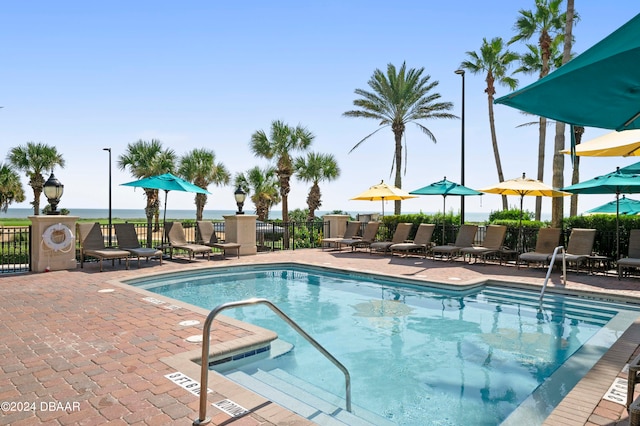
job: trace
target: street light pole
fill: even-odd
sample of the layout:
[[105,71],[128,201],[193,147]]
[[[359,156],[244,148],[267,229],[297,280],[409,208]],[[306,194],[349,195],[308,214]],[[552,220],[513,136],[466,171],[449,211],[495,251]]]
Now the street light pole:
[[[455,71],[456,74],[461,75],[462,79],[462,103],[461,126],[461,185],[465,186],[465,72],[462,68]],[[461,207],[460,209],[461,215],[460,214],[461,224],[465,224],[465,197],[461,195]]]
[[111,148],[103,148],[104,151],[108,151],[109,155],[109,210],[108,214],[109,228],[109,232],[108,239],[109,247],[112,247],[112,192],[111,188],[112,184],[111,163]]

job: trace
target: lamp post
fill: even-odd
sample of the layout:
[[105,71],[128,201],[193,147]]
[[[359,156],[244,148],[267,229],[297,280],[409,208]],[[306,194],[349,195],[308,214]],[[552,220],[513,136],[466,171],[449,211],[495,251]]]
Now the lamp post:
[[242,211],[244,202],[245,202],[247,194],[243,191],[240,185],[239,185],[234,193],[234,196],[237,204],[238,210],[235,215],[241,215],[245,213]]
[[[463,69],[459,69],[454,72],[462,77],[462,99],[461,128],[461,185],[465,186],[465,72]],[[460,210],[461,214],[460,216],[461,224],[465,224],[465,197],[461,195],[461,206]]]
[[48,214],[51,215],[58,215],[61,213],[57,210],[57,206],[63,193],[64,186],[54,175],[52,171],[50,176],[43,186],[43,190],[44,194],[47,198],[51,208]]
[[103,148],[104,151],[108,151],[109,155],[109,199],[108,216],[108,220],[109,232],[108,239],[109,247],[112,247],[112,192],[111,185],[112,187],[111,160],[111,148]]

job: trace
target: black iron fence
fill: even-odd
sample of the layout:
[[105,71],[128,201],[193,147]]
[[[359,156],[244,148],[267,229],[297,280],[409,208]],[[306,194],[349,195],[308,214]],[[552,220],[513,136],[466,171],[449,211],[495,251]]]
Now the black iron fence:
[[0,226],[0,273],[12,273],[25,272],[29,271],[31,262],[30,248],[31,226]]
[[[291,250],[320,247],[323,235],[330,233],[329,222],[311,221],[313,222],[260,222],[256,223],[256,243],[258,252],[282,250]],[[31,255],[30,250],[31,226],[1,226],[0,231],[0,273],[11,273],[31,271]],[[504,246],[511,249],[521,251],[532,251],[535,247],[539,228],[523,228],[521,232],[521,245],[518,244],[519,228],[508,226]],[[614,259],[618,257],[615,231],[598,231],[593,249],[594,253]],[[432,240],[437,246],[454,242],[459,230],[459,225],[446,225],[443,233],[442,224],[436,224]],[[202,242],[194,221],[184,221],[183,225],[186,239],[191,242]],[[141,246],[147,246],[147,223],[134,223]],[[163,226],[154,227],[150,246],[155,247],[164,243]],[[378,230],[377,240],[390,240],[395,230],[382,223]],[[101,225],[106,245],[118,243],[113,229],[109,240],[109,225]],[[622,232],[620,236],[620,252],[624,258],[628,252],[628,232]],[[225,240],[225,222],[214,222],[214,227],[219,239]],[[480,226],[476,235],[475,244],[482,244],[486,231],[486,226]],[[561,235],[560,245],[567,245],[571,229],[565,229]],[[418,225],[416,224],[410,235],[410,239],[415,235]],[[76,245],[76,258],[79,259],[79,243]]]

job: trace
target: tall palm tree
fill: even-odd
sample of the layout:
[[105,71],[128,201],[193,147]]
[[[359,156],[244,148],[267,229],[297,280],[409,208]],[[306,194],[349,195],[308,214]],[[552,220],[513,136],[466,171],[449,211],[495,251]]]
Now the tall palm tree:
[[34,198],[32,203],[34,210],[34,215],[40,215],[40,196],[43,190],[45,179],[42,173],[48,171],[52,172],[56,165],[64,169],[65,161],[60,153],[58,153],[56,147],[51,146],[41,143],[27,142],[26,145],[15,147],[11,149],[7,157],[10,164],[16,169],[24,172],[29,179],[29,185],[33,188]]
[[[539,79],[548,75],[552,66],[559,67],[562,63],[562,56],[557,48],[564,37],[564,26],[566,19],[565,14],[561,12],[560,7],[563,0],[535,0],[535,10],[519,10],[520,16],[517,20],[515,26],[517,34],[509,41],[509,45],[518,41],[528,40],[538,34],[538,49],[534,49],[529,45],[529,54],[523,56],[523,61],[530,61],[527,65],[530,72],[538,71]],[[544,181],[544,170],[546,135],[546,117],[539,117],[539,136],[538,157],[537,180]],[[542,197],[536,197],[535,219],[540,220],[541,215]],[[533,60],[540,61],[532,64]]]
[[[462,62],[461,67],[475,74],[484,73],[487,86],[485,90],[488,98],[489,123],[491,132],[492,144],[499,182],[504,182],[504,177],[498,147],[493,106],[494,96],[496,92],[495,87],[496,83],[502,85],[507,86],[513,91],[517,85],[518,81],[506,73],[511,64],[519,58],[517,54],[505,48],[502,38],[496,37],[489,42],[484,38],[479,52],[466,52],[469,59]],[[508,210],[507,196],[502,195],[503,210]]]
[[[304,127],[300,125],[294,128],[278,120],[271,122],[271,128],[269,137],[263,130],[256,131],[251,137],[251,149],[255,156],[264,158],[276,160],[276,173],[279,179],[280,191],[282,202],[282,218],[285,223],[289,222],[288,207],[288,195],[290,191],[290,179],[294,172],[291,155],[296,151],[306,151],[312,143],[315,137],[311,132]],[[289,241],[287,233],[288,227],[285,226],[284,245],[285,249],[289,247]]]
[[[432,132],[418,121],[436,118],[452,119],[457,117],[449,112],[453,107],[452,102],[440,102],[441,94],[432,91],[438,86],[439,81],[430,81],[430,75],[423,76],[424,68],[407,70],[405,62],[397,71],[393,64],[387,64],[387,75],[377,68],[368,82],[371,91],[356,89],[354,93],[361,97],[353,101],[354,105],[360,109],[344,112],[345,117],[367,118],[376,120],[381,127],[359,141],[350,151],[351,152],[358,147],[366,140],[383,128],[390,126],[394,135],[395,145],[395,152],[391,172],[395,168],[395,187],[402,188],[402,140],[407,124],[412,122],[431,140],[435,143],[436,139]],[[401,214],[401,201],[395,201],[394,214]]]
[[[223,184],[228,184],[230,180],[230,174],[222,162],[216,163],[216,160],[214,151],[205,149],[193,149],[180,159],[178,170],[179,175],[201,188],[206,190],[209,185],[213,183],[219,186]],[[207,201],[207,195],[198,193],[195,197],[196,211],[196,220],[202,220],[204,207]]]
[[269,212],[273,205],[277,204],[282,200],[279,192],[277,175],[275,167],[269,167],[262,169],[256,166],[244,173],[237,174],[235,178],[235,186],[239,186],[248,194],[250,194],[250,198],[254,204],[258,220],[264,221],[268,220]]
[[[173,172],[175,168],[176,156],[175,152],[170,149],[163,149],[162,142],[153,138],[150,142],[141,140],[128,144],[127,148],[124,154],[120,155],[118,159],[118,166],[120,170],[124,170],[128,167],[130,172],[135,178],[140,179],[166,173]],[[159,213],[159,205],[158,190],[146,188],[144,189],[147,200],[145,211],[147,219],[147,247],[151,247],[153,235],[152,225],[154,215],[157,217]]]
[[[556,122],[556,132],[554,148],[552,185],[557,188],[564,188],[564,155],[560,152],[564,149],[565,143],[565,139],[564,135],[565,127],[564,123]],[[572,29],[575,16],[574,0],[567,0],[567,5],[564,42],[563,57],[563,64],[567,62],[571,59],[571,53],[573,37]],[[557,199],[563,197],[552,197],[552,226],[557,227],[561,227],[564,214],[564,205],[563,201]]]
[[307,199],[307,203],[309,210],[308,221],[313,221],[315,217],[315,212],[321,205],[321,194],[319,182],[324,181],[331,181],[337,179],[341,173],[334,155],[309,152],[306,157],[297,157],[294,162],[297,178],[305,182],[312,183]]
[[8,206],[14,202],[23,202],[25,198],[24,190],[19,175],[10,164],[0,163],[0,211],[7,213]]

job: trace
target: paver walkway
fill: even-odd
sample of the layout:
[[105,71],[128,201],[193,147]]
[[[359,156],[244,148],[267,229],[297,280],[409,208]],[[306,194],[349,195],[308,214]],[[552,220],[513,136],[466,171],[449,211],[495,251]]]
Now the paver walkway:
[[[177,360],[200,350],[200,344],[187,342],[188,337],[200,334],[206,311],[120,285],[118,281],[147,274],[205,267],[291,261],[350,270],[367,271],[463,286],[489,279],[541,286],[546,271],[488,264],[466,265],[462,263],[308,249],[264,254],[227,260],[167,261],[161,267],[154,261],[126,270],[123,265],[105,264],[105,272],[99,273],[97,264],[86,264],[84,269],[36,274],[0,275],[0,424],[23,425],[43,424],[60,425],[83,424],[189,424],[198,417],[198,397],[164,376],[181,371],[197,381],[199,369],[194,363],[189,367]],[[635,323],[547,420],[547,424],[606,425],[628,422],[624,407],[600,399],[626,361],[637,353],[640,340],[640,324]],[[308,421],[211,373],[209,403],[229,399],[252,411],[247,416],[233,418],[209,404],[208,413],[214,425],[309,425]],[[566,289],[605,293],[611,298],[640,300],[640,280],[570,273]],[[258,335],[257,328],[222,319],[226,322],[216,322],[211,344],[222,344]],[[550,287],[562,287],[558,273],[554,273]],[[179,325],[185,320],[198,320],[198,325]]]

